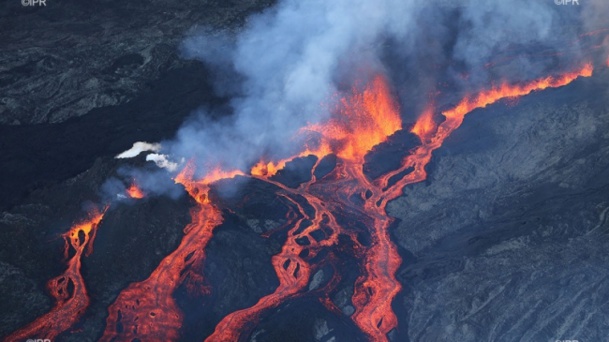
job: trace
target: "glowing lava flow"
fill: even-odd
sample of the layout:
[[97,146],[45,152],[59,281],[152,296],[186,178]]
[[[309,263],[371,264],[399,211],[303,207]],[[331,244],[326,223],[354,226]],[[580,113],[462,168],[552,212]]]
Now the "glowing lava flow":
[[[291,159],[275,162],[260,162],[250,171],[254,177],[276,184],[284,190],[284,198],[293,193],[301,196],[316,210],[313,218],[307,216],[301,205],[294,202],[302,216],[296,223],[290,232],[281,253],[273,257],[273,264],[280,281],[279,287],[271,294],[262,298],[254,306],[229,314],[217,326],[214,333],[206,341],[237,341],[256,322],[263,311],[276,306],[287,299],[303,292],[313,268],[300,254],[305,248],[295,242],[296,231],[301,232],[297,237],[303,238],[301,225],[306,217],[312,222],[305,231],[316,230],[319,226],[321,217],[333,217],[332,210],[348,210],[358,216],[357,220],[365,222],[369,230],[371,242],[363,251],[362,275],[357,279],[352,300],[356,310],[352,317],[356,324],[374,341],[386,341],[388,332],[399,324],[390,304],[402,287],[394,276],[402,260],[390,239],[388,228],[393,220],[386,215],[386,206],[388,202],[400,196],[406,185],[422,181],[427,177],[425,169],[431,159],[431,155],[462,122],[465,115],[474,109],[484,107],[502,99],[525,95],[533,91],[566,85],[578,77],[591,75],[593,69],[588,64],[580,70],[557,77],[549,77],[521,85],[504,84],[462,101],[454,108],[443,113],[447,119],[438,126],[433,119],[433,108],[428,108],[410,130],[419,137],[422,144],[416,148],[404,159],[401,167],[370,182],[363,173],[364,156],[376,146],[402,127],[399,113],[382,78],[378,78],[363,93],[344,100],[340,116],[326,123],[308,126],[302,130],[319,133],[322,153],[308,149],[295,156],[316,155],[320,159],[331,152],[341,159],[336,168],[321,180],[313,178],[294,191],[270,179]],[[332,220],[333,237],[324,245],[311,240],[315,250],[333,244],[338,233],[355,236]],[[352,202],[353,195],[363,200],[363,205]],[[390,180],[407,173],[390,185]],[[323,198],[324,206],[319,205]]]
[[[274,184],[281,189],[279,195],[291,203],[299,215],[289,232],[281,252],[271,258],[280,284],[274,292],[260,299],[254,306],[231,313],[221,321],[207,341],[237,341],[257,322],[265,311],[305,292],[311,276],[321,265],[309,261],[325,249],[332,253],[331,247],[339,245],[339,235],[351,238],[357,256],[361,258],[361,275],[356,279],[352,301],[356,311],[351,318],[372,341],[386,341],[388,332],[397,327],[398,321],[390,305],[402,287],[394,276],[402,260],[387,231],[392,221],[386,212],[387,203],[401,195],[405,186],[422,181],[428,176],[424,168],[429,164],[433,151],[440,147],[448,136],[461,125],[466,114],[504,99],[523,96],[535,91],[563,86],[578,78],[591,76],[593,67],[589,64],[574,72],[515,85],[505,83],[466,97],[453,108],[443,112],[445,120],[439,124],[435,122],[432,107],[424,111],[410,131],[420,138],[421,144],[408,153],[399,168],[370,181],[363,172],[365,156],[403,127],[398,108],[393,100],[386,82],[381,76],[373,79],[367,87],[342,100],[340,110],[326,123],[310,125],[301,130],[301,134],[311,134],[317,141],[313,148],[308,146],[291,158],[278,161],[260,161],[250,172],[253,178]],[[201,180],[194,180],[194,164],[189,164],[174,180],[183,186],[197,204],[191,211],[192,222],[184,228],[184,237],[175,251],[166,256],[146,280],[132,284],[122,291],[111,306],[101,341],[170,341],[178,339],[183,317],[173,298],[175,289],[186,281],[193,288],[203,288],[201,270],[205,259],[204,250],[214,230],[223,220],[221,212],[209,199],[210,183],[244,174],[239,171],[212,170]],[[50,281],[48,287],[58,303],[52,310],[5,339],[11,341],[35,337],[53,339],[78,321],[89,304],[84,281],[80,273],[82,255],[91,253],[96,230],[103,217],[104,212],[92,214],[89,220],[73,227],[65,234],[67,258],[74,251],[64,274]],[[313,155],[317,160],[311,171],[311,179],[294,190],[272,179],[291,159]],[[365,247],[357,241],[359,225],[341,226],[336,217],[338,212],[364,225],[370,241]],[[315,175],[315,171],[323,157],[334,153],[338,160],[335,168],[319,180]],[[326,297],[338,282],[340,274],[336,273],[324,287]],[[131,198],[141,198],[145,195],[135,184],[126,191]],[[331,301],[321,299],[323,304],[332,307]],[[323,239],[312,234],[323,231]]]
[[[311,172],[311,180],[302,184],[295,190],[269,179],[289,161],[283,160],[276,163],[268,162],[260,162],[252,168],[251,174],[257,178],[275,184],[283,190],[282,196],[286,198],[296,206],[301,217],[293,226],[280,253],[271,259],[280,283],[277,289],[271,294],[260,299],[254,306],[231,313],[218,324],[214,332],[206,341],[237,341],[247,328],[255,325],[262,313],[303,292],[310,281],[310,276],[317,266],[309,264],[308,260],[316,256],[320,250],[337,244],[339,232],[349,237],[355,242],[356,232],[343,229],[337,222],[331,210],[343,210],[344,205],[353,206],[348,199],[354,192],[365,191],[358,188],[357,184],[369,184],[362,173],[355,172],[351,169],[362,169],[365,154],[375,146],[387,140],[388,136],[401,129],[401,121],[397,107],[393,101],[386,83],[382,77],[376,77],[363,92],[342,100],[342,109],[339,116],[322,125],[311,125],[304,128],[302,132],[314,132],[319,134],[318,149],[306,149],[292,158],[314,155],[318,159]],[[342,160],[342,164],[335,168],[332,173],[325,177],[322,188],[314,173],[319,161],[332,152]],[[293,200],[288,196],[301,196],[314,211],[311,217],[297,201]],[[316,239],[310,234],[325,228],[326,239]],[[400,289],[394,278],[391,287]],[[333,284],[337,283],[340,275],[335,275]],[[334,305],[327,301],[321,301],[328,306]],[[359,178],[351,177],[357,173]]]
[[[384,189],[382,193],[374,192],[371,201],[365,202],[368,206],[372,203],[381,210],[379,214],[384,213],[388,202],[400,196],[405,186],[425,180],[427,176],[425,169],[431,159],[432,152],[441,146],[445,139],[456,129],[460,126],[466,114],[477,108],[481,108],[506,98],[525,95],[535,91],[542,90],[547,88],[564,86],[579,77],[589,77],[592,73],[592,65],[587,65],[577,71],[565,74],[559,77],[549,77],[531,82],[523,85],[511,85],[504,84],[497,88],[481,92],[476,96],[464,99],[454,108],[442,113],[447,119],[436,127],[433,121],[429,119],[428,114],[422,115],[411,131],[420,137],[422,144],[411,152],[404,160],[401,168],[380,177],[376,182],[380,188]],[[362,286],[356,286],[356,292],[353,297],[353,301],[358,308],[353,317],[359,327],[371,336],[374,341],[385,341],[387,332],[393,327],[396,322],[390,306],[396,292],[386,288],[382,293],[378,293],[379,280],[388,276],[385,272],[395,274],[397,268],[390,258],[385,258],[383,253],[372,253],[367,254],[371,257],[365,262],[366,268],[365,274],[357,281]],[[387,219],[379,222],[383,227],[377,230],[381,243],[378,248],[384,248],[389,254],[393,254],[394,248],[385,232],[389,223]],[[410,168],[414,170],[389,187],[390,180]],[[390,319],[391,325],[386,325],[386,319]],[[378,259],[378,254],[384,257]],[[375,210],[373,206],[368,210]]]
[[[269,309],[273,308],[304,290],[308,284],[314,266],[308,264],[307,260],[317,255],[321,248],[333,245],[337,240],[337,231],[340,229],[334,218],[323,206],[322,201],[309,195],[305,195],[308,202],[315,210],[314,217],[307,216],[305,211],[300,204],[286,196],[285,197],[295,205],[302,216],[295,223],[288,233],[287,239],[280,253],[272,257],[272,263],[280,283],[273,293],[262,298],[252,307],[234,312],[225,317],[216,327],[214,333],[205,340],[208,341],[238,341],[240,336],[248,329],[254,326],[258,321],[262,313]],[[311,232],[321,229],[324,220],[328,220],[327,225],[332,231],[329,238],[319,242],[308,236]],[[311,220],[311,224],[302,230],[305,219]],[[307,186],[295,191],[290,191],[286,188],[291,193],[301,193]],[[307,245],[298,242],[307,239]]]
[[194,172],[194,166],[190,163],[175,179],[176,183],[182,184],[198,205],[191,210],[192,222],[185,227],[182,241],[175,251],[163,259],[159,265],[146,280],[132,284],[121,292],[115,302],[110,306],[105,331],[100,341],[130,341],[134,340],[149,341],[172,341],[177,339],[182,322],[182,315],[172,296],[176,288],[186,280],[194,287],[202,288],[202,277],[199,271],[202,267],[205,256],[204,250],[212,235],[213,229],[223,221],[220,210],[212,204],[208,197],[209,185],[217,180],[236,176],[239,172],[226,173],[216,170],[207,175],[204,179],[197,181],[193,180]]
[[68,267],[63,274],[49,281],[47,285],[51,294],[57,301],[51,311],[41,316],[31,323],[6,338],[5,341],[16,341],[37,338],[54,340],[56,336],[65,331],[75,324],[83,314],[89,305],[90,300],[88,296],[84,280],[80,272],[82,255],[88,256],[93,252],[92,248],[97,228],[101,221],[107,208],[100,212],[96,210],[89,214],[89,218],[81,223],[75,225],[66,233],[62,235],[65,240],[64,254],[68,257],[72,249],[74,253],[67,263]]
[[529,94],[534,91],[538,91],[548,88],[560,87],[568,84],[578,77],[588,77],[592,75],[593,69],[592,64],[587,64],[579,70],[575,72],[567,73],[557,77],[547,77],[540,79],[521,85],[511,85],[504,83],[499,86],[481,92],[473,97],[467,97],[460,102],[456,107],[443,113],[446,118],[461,117],[475,109],[479,108],[483,108],[502,99],[509,98],[518,97]]

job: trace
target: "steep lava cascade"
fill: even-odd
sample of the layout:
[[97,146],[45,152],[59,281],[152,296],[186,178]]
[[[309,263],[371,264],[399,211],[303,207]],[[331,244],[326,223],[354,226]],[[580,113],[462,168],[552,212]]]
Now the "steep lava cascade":
[[175,179],[176,183],[182,184],[197,204],[191,211],[192,222],[184,228],[184,236],[180,244],[174,252],[165,257],[149,277],[144,281],[132,284],[121,292],[115,302],[110,306],[105,331],[100,341],[130,341],[137,339],[144,341],[172,341],[177,339],[182,322],[182,315],[173,298],[173,293],[178,286],[186,280],[191,288],[202,288],[202,275],[196,271],[201,270],[204,259],[204,250],[212,235],[212,230],[222,222],[221,211],[209,201],[208,194],[210,184],[220,179],[231,178],[241,173],[237,172],[226,173],[219,171],[212,172],[203,179],[197,181],[193,180],[195,169],[194,164],[190,163]]
[[55,306],[47,313],[39,317],[34,321],[6,338],[5,341],[18,341],[35,338],[53,339],[77,322],[84,313],[90,302],[84,280],[81,274],[81,261],[83,254],[88,257],[93,251],[93,243],[97,229],[107,208],[101,211],[95,210],[89,213],[89,217],[81,223],[76,224],[67,232],[62,235],[65,240],[64,252],[68,266],[64,273],[48,282],[47,286],[51,294],[56,300]]

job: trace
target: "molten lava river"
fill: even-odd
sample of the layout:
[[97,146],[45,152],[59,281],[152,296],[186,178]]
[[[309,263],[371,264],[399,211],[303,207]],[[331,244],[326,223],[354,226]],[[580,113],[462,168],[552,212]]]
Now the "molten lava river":
[[[501,100],[523,96],[544,89],[564,86],[579,77],[592,76],[592,67],[589,63],[572,72],[550,76],[521,84],[504,83],[465,97],[452,108],[437,113],[430,105],[414,124],[404,128],[398,106],[384,77],[379,75],[340,100],[329,121],[303,126],[299,132],[305,139],[301,151],[284,160],[262,159],[249,170],[216,170],[196,179],[197,165],[191,162],[174,178],[175,182],[183,186],[196,204],[191,210],[191,223],[185,227],[183,237],[177,248],[163,259],[146,280],[134,283],[123,289],[108,310],[105,329],[100,341],[173,341],[179,339],[184,317],[174,298],[174,292],[181,284],[214,292],[214,288],[204,288],[202,272],[205,262],[205,251],[216,227],[223,222],[223,213],[209,192],[216,181],[238,177],[248,177],[274,185],[278,190],[277,197],[292,209],[288,216],[287,234],[281,251],[270,259],[280,283],[273,292],[259,299],[254,305],[228,314],[220,321],[206,341],[237,341],[247,339],[264,314],[284,303],[307,292],[313,274],[326,264],[333,268],[332,276],[318,293],[320,302],[333,312],[340,312],[328,296],[341,280],[340,254],[332,251],[348,248],[357,261],[359,275],[354,282],[354,292],[351,299],[356,311],[349,317],[371,341],[388,341],[387,334],[400,323],[392,308],[392,302],[402,288],[395,275],[402,261],[397,249],[390,237],[389,228],[393,222],[386,212],[387,203],[402,195],[405,186],[427,179],[426,168],[433,154],[462,123],[466,114]],[[81,259],[91,252],[96,230],[107,210],[93,211],[86,220],[74,225],[65,235],[67,268],[63,274],[49,282],[48,287],[56,302],[52,310],[7,338],[11,341],[38,336],[52,339],[75,324],[86,310],[90,302],[81,270]],[[388,141],[393,134],[406,129],[419,138],[420,143],[405,154],[399,167],[371,180],[364,172],[365,157],[378,145]],[[315,161],[307,181],[295,187],[289,187],[278,180],[277,175],[290,161],[307,157]],[[336,158],[335,167],[322,175],[315,171],[325,158]],[[127,189],[125,196],[136,200],[146,196],[135,184]]]

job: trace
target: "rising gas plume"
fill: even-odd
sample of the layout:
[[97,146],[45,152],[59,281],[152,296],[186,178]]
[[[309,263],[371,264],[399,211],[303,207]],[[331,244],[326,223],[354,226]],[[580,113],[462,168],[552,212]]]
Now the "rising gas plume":
[[[278,196],[290,209],[286,237],[281,251],[270,260],[280,283],[272,293],[259,299],[253,306],[230,313],[220,321],[207,341],[234,341],[247,337],[265,313],[306,292],[313,274],[326,265],[335,270],[332,278],[317,291],[328,310],[337,311],[329,296],[342,279],[334,249],[347,249],[358,261],[358,275],[351,300],[356,311],[349,318],[372,341],[387,341],[387,334],[400,324],[391,304],[402,287],[395,274],[402,261],[388,231],[393,219],[386,214],[387,203],[402,195],[405,186],[425,180],[432,155],[472,111],[549,88],[562,87],[581,77],[590,77],[603,45],[593,44],[586,37],[602,40],[605,31],[591,31],[597,20],[588,10],[568,13],[554,4],[530,1],[494,2],[420,2],[396,0],[285,1],[251,18],[239,34],[194,32],[182,45],[183,55],[201,60],[232,82],[218,84],[218,91],[231,96],[229,112],[219,118],[206,115],[217,109],[200,110],[180,128],[175,139],[157,144],[137,143],[116,158],[129,158],[151,150],[146,159],[167,170],[155,173],[134,169],[123,174],[138,181],[123,191],[135,200],[151,193],[160,193],[169,176],[192,198],[191,223],[185,227],[180,245],[162,260],[149,277],[122,290],[109,309],[102,341],[178,340],[184,317],[172,295],[181,284],[197,291],[215,291],[204,286],[205,250],[217,226],[223,222],[223,212],[210,194],[218,180],[252,179],[274,185]],[[405,153],[398,167],[372,179],[364,173],[365,158],[403,129],[417,136],[420,144]],[[294,187],[288,187],[276,177],[291,161],[306,157],[315,159],[309,179]],[[56,328],[46,328],[47,318],[41,318],[17,334],[47,331],[54,336],[73,325],[79,316],[70,315]],[[315,171],[325,157],[336,156],[336,167],[319,179]],[[79,314],[87,307],[86,295],[72,302]],[[77,270],[69,274],[74,284],[82,283]],[[358,239],[360,233],[370,237],[366,245]]]
[[[327,263],[333,264],[332,249],[339,247],[339,235],[348,236],[355,247],[354,253],[361,258],[361,275],[356,281],[352,301],[356,309],[352,317],[357,326],[373,341],[387,341],[387,334],[399,324],[390,304],[402,287],[394,276],[402,260],[389,236],[388,229],[392,221],[385,209],[388,202],[400,196],[405,186],[425,180],[427,176],[426,167],[431,160],[432,152],[441,146],[446,138],[461,125],[466,114],[475,109],[482,108],[502,100],[526,95],[532,92],[566,85],[579,77],[591,77],[592,66],[587,64],[574,71],[519,84],[505,84],[466,97],[455,107],[442,112],[445,120],[438,126],[431,107],[422,115],[410,130],[420,138],[421,145],[409,152],[398,169],[386,173],[371,181],[363,172],[364,157],[393,134],[403,128],[398,107],[384,78],[380,76],[371,79],[363,90],[354,89],[351,95],[340,100],[340,105],[329,119],[324,122],[303,127],[301,133],[310,136],[302,150],[283,160],[260,161],[251,168],[250,176],[281,188],[279,195],[294,206],[296,214],[281,252],[271,259],[280,283],[274,292],[262,298],[253,306],[229,314],[216,327],[215,331],[206,341],[236,341],[248,335],[264,313],[293,298],[306,293],[312,274]],[[177,286],[185,281],[189,272],[201,269],[204,258],[204,247],[212,236],[214,228],[222,222],[221,214],[209,198],[209,185],[219,180],[246,176],[243,172],[214,170],[198,181],[193,178],[195,173],[193,161],[176,178],[176,182],[183,184],[198,205],[193,211],[193,222],[185,230],[185,235],[178,249],[164,260],[147,281],[133,284],[123,292],[111,307],[103,340],[163,337],[170,340],[178,338],[183,318],[171,296]],[[313,155],[317,160],[311,171],[311,179],[293,190],[273,178],[290,160]],[[357,240],[358,230],[340,225],[335,216],[344,212],[356,213],[351,219],[365,223],[372,241],[366,248]],[[315,170],[321,160],[332,153],[340,159],[332,172],[320,179],[315,178]],[[322,289],[323,296],[328,297],[342,277],[339,272]],[[323,250],[330,253],[323,260],[310,263]],[[296,198],[303,198],[312,210],[306,210]],[[324,231],[324,238],[315,237],[313,232]],[[331,311],[335,309],[331,301],[323,301]],[[201,274],[190,276],[200,280]]]

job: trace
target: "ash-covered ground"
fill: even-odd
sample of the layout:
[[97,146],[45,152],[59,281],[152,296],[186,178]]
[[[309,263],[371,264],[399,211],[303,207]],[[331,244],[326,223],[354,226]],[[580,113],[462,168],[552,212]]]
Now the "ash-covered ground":
[[[604,341],[609,335],[607,270],[609,243],[609,107],[608,70],[600,69],[592,78],[579,80],[567,86],[529,95],[514,103],[503,102],[469,113],[464,123],[434,155],[426,182],[407,186],[404,196],[389,205],[389,214],[397,219],[391,232],[404,260],[397,276],[404,287],[393,306],[399,320],[398,329],[390,334],[392,341],[553,341],[557,340]],[[18,4],[5,5],[2,22],[11,36],[11,53],[3,54],[0,84],[4,102],[0,108],[1,177],[0,218],[0,338],[47,312],[54,305],[45,288],[46,282],[65,270],[60,234],[84,215],[83,204],[98,201],[100,186],[123,165],[147,166],[143,158],[121,162],[112,157],[138,139],[155,141],[172,136],[186,115],[203,103],[221,103],[225,100],[211,95],[208,70],[196,62],[184,62],[175,55],[175,45],[195,22],[208,20],[217,25],[238,25],[245,14],[266,4],[216,4],[211,13],[182,10],[183,16],[167,16],[150,4],[141,5],[86,6],[77,1],[64,3],[74,12],[31,10],[25,16]],[[223,200],[225,222],[217,228],[208,246],[204,274],[210,292],[193,295],[180,287],[174,296],[185,315],[181,340],[203,340],[225,314],[253,304],[279,284],[269,259],[281,249],[285,209],[268,184],[251,181],[231,198]],[[193,203],[184,196],[177,200],[158,196],[113,205],[99,228],[92,255],[83,259],[83,274],[92,301],[89,309],[73,328],[58,337],[59,341],[96,341],[102,334],[108,307],[129,283],[145,279],[165,255],[177,247]],[[352,287],[358,269],[355,260],[342,263],[343,281],[331,297],[342,313],[328,312],[314,294],[330,272],[316,273],[309,287],[310,293],[289,301],[265,315],[246,341],[357,341],[366,339],[350,319]],[[28,16],[47,21],[60,35],[43,26],[27,28],[33,21],[20,20]],[[152,12],[146,21],[129,19],[148,8]],[[57,17],[71,14],[78,18],[71,27]],[[82,56],[79,65],[65,66],[73,53]],[[116,20],[112,25],[105,24],[107,17],[91,14],[99,10]]]

